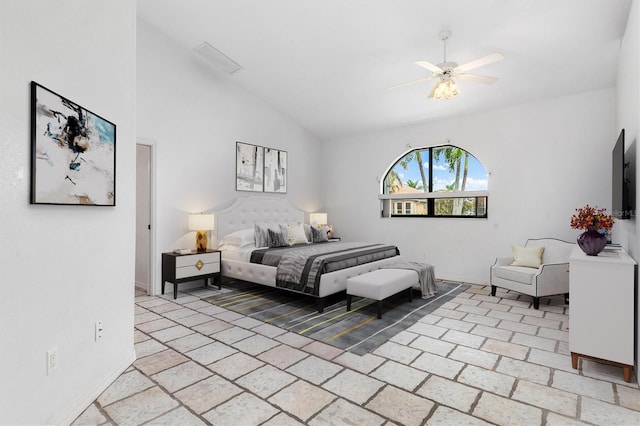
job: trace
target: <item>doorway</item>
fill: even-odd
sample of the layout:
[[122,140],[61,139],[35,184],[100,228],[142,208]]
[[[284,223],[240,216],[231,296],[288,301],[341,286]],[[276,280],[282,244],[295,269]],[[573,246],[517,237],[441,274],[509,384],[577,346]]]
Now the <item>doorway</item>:
[[149,295],[153,295],[153,257],[152,218],[153,220],[152,198],[152,145],[138,143],[136,146],[136,240],[135,275],[135,287]]

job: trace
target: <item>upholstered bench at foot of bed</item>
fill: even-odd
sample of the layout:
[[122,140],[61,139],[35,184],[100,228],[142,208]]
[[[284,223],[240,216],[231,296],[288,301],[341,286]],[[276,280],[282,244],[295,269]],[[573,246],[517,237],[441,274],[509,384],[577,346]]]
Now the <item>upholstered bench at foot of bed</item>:
[[418,275],[416,271],[404,269],[379,269],[347,279],[347,311],[351,311],[351,302],[352,296],[357,296],[377,300],[377,308],[378,318],[382,317],[381,303],[385,299],[404,290],[408,290],[410,303],[412,300],[412,287],[418,285]]

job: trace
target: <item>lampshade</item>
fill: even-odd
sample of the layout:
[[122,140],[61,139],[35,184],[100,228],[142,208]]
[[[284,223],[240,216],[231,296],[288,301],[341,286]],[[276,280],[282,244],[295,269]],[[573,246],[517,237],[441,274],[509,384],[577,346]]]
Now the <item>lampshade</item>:
[[204,252],[207,250],[208,242],[207,232],[214,229],[214,214],[191,214],[189,217],[189,230],[196,231],[196,248],[198,252]]
[[318,225],[324,225],[328,223],[327,213],[310,213],[309,219],[310,223],[314,223]]
[[214,229],[214,214],[191,214],[189,217],[189,230],[194,231],[209,231]]
[[459,91],[454,81],[448,78],[446,79],[442,79],[437,85],[434,90],[433,98],[437,99],[450,99],[457,95]]

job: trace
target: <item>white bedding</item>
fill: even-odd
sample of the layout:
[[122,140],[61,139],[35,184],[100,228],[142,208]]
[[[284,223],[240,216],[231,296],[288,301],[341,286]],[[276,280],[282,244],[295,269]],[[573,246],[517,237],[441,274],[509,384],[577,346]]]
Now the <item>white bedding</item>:
[[255,250],[255,246],[253,245],[241,247],[232,246],[228,245],[223,245],[218,249],[221,251],[221,255],[222,261],[229,260],[239,261],[246,262],[250,262],[250,257],[253,250]]

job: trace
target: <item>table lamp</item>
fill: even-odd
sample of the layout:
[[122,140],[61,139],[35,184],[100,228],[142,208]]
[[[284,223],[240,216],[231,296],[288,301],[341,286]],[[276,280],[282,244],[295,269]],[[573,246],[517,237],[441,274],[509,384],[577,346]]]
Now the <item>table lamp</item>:
[[191,214],[189,217],[189,230],[193,231],[197,231],[196,236],[196,248],[198,252],[204,252],[207,250],[208,242],[207,231],[210,231],[214,229],[214,214]]
[[328,220],[327,213],[310,213],[309,218],[310,224],[316,224],[317,228],[321,228],[323,226],[321,225],[326,225]]

